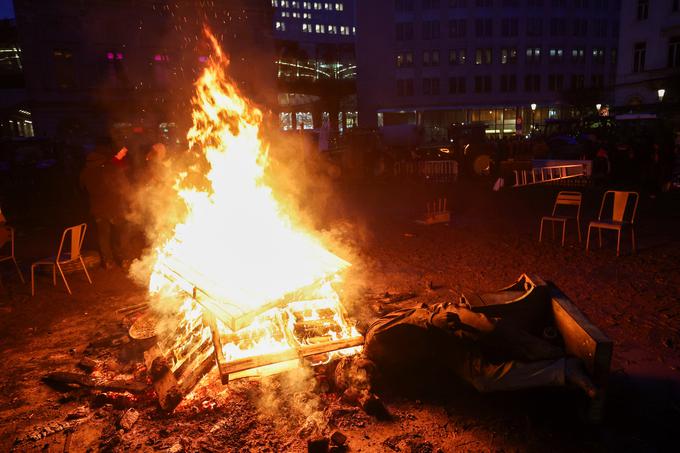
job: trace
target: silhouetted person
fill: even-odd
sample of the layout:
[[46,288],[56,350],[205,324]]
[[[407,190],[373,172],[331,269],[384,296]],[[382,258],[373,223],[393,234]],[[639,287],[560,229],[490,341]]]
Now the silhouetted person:
[[118,149],[113,155],[112,143],[107,139],[100,139],[94,151],[87,156],[85,167],[81,173],[80,178],[81,186],[87,190],[90,204],[90,211],[96,222],[100,252],[103,266],[108,269],[112,267],[117,259],[125,266],[130,258],[127,253],[127,249],[129,241],[129,231],[125,218],[128,202],[128,197],[130,189],[125,167],[126,148]]

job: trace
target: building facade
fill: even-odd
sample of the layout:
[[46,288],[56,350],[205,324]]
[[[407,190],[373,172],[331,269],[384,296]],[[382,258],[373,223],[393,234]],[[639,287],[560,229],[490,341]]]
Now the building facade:
[[578,112],[595,114],[595,104],[612,104],[619,30],[619,0],[371,0],[357,3],[357,42],[359,117],[361,126],[371,127],[407,122],[423,126],[428,140],[437,141],[445,137],[447,125],[474,122],[486,122],[488,133],[498,135],[522,133],[550,118],[559,118]]
[[616,103],[622,110],[631,109],[655,112],[664,104],[668,105],[680,103],[680,0],[630,0],[622,2],[620,17],[621,28],[627,32],[620,34],[619,45],[620,58],[618,62],[616,96]]
[[115,128],[145,129],[153,134],[167,134],[174,123],[190,122],[192,85],[207,60],[209,49],[201,34],[204,23],[210,27],[231,57],[230,74],[246,92],[262,103],[268,103],[276,92],[270,5],[268,0],[257,0],[200,2],[196,0],[173,2],[150,0],[132,0],[44,1],[38,8],[33,0],[15,0],[15,10],[26,85],[27,108],[32,114],[36,135],[65,138],[89,142]]
[[19,45],[15,22],[13,19],[0,20],[0,138],[29,137],[33,136],[33,130],[32,117],[26,107],[26,96],[22,62],[21,48]]
[[273,14],[272,25],[276,41],[277,55],[276,63],[279,94],[279,114],[281,127],[285,130],[321,128],[325,122],[334,130],[340,131],[356,126],[356,114],[355,0],[338,0],[322,2],[306,1],[272,0]]

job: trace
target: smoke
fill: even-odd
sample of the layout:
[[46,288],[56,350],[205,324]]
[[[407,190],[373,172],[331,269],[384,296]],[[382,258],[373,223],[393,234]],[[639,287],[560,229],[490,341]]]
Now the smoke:
[[318,393],[314,392],[316,381],[312,370],[306,366],[260,380],[260,394],[256,404],[261,415],[283,428],[288,430],[292,427],[300,427],[300,435],[305,437],[315,433],[322,434],[325,427],[324,414],[323,415],[324,405]]

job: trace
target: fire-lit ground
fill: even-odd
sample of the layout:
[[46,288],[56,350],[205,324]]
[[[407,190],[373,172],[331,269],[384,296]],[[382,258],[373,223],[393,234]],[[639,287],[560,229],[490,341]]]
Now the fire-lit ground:
[[[52,288],[48,278],[41,277],[36,298],[31,298],[29,285],[19,286],[10,266],[1,267],[5,289],[0,288],[0,346],[4,365],[0,374],[0,450],[33,450],[80,451],[112,448],[122,451],[183,450],[187,451],[305,451],[304,424],[316,419],[329,433],[338,430],[345,434],[351,451],[395,451],[586,450],[653,450],[677,444],[680,415],[680,216],[678,196],[653,200],[643,198],[639,213],[639,254],[627,255],[628,242],[623,240],[623,256],[616,259],[611,239],[605,248],[587,255],[571,234],[564,249],[555,241],[537,242],[539,216],[550,210],[556,189],[541,187],[494,193],[484,186],[461,183],[447,191],[454,219],[449,226],[418,226],[411,221],[432,194],[432,188],[384,185],[338,188],[336,204],[325,213],[324,228],[345,220],[352,223],[357,256],[346,278],[353,305],[348,307],[354,317],[364,321],[375,315],[377,294],[415,292],[417,297],[400,303],[404,305],[456,297],[463,290],[493,290],[509,284],[522,272],[532,272],[556,283],[592,321],[614,340],[615,348],[605,422],[599,429],[581,423],[573,392],[544,390],[517,393],[480,395],[458,385],[392,391],[382,395],[394,419],[381,422],[311,386],[305,376],[285,375],[258,382],[238,381],[222,388],[216,378],[170,416],[156,410],[152,396],[142,396],[133,401],[115,400],[83,390],[60,393],[40,381],[51,371],[77,371],[76,365],[86,355],[98,361],[97,370],[109,377],[144,377],[116,310],[143,301],[147,290],[133,286],[122,271],[94,271],[92,287],[76,274],[70,277],[75,296],[67,297],[62,287]],[[54,246],[58,225],[40,229],[23,228],[16,244],[23,267]],[[595,215],[602,192],[585,191],[584,223]],[[119,427],[121,414],[131,405],[141,414],[128,430]]]

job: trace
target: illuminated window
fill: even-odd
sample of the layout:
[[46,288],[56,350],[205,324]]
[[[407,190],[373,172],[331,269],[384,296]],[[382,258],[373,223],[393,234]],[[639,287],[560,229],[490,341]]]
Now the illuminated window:
[[492,56],[492,48],[477,48],[475,54],[475,65],[487,64],[491,64]]
[[318,33],[325,33],[325,26],[321,24],[316,24],[315,27],[315,32]]
[[340,34],[343,35],[349,35],[350,33],[350,28],[347,26],[340,26]]
[[302,31],[307,33],[311,33],[312,32],[312,28],[311,24],[307,23],[303,23],[302,26]]
[[286,11],[282,12],[281,13],[281,17],[290,17],[290,13]]
[[318,2],[315,2],[313,5],[314,9],[317,10],[321,10],[322,8],[322,4]]
[[600,48],[593,48],[592,51],[592,61],[595,63],[604,63],[605,58],[604,55],[604,49]]
[[337,34],[338,30],[336,25],[328,25],[327,28],[327,32],[330,34]]
[[572,49],[572,60],[573,62],[582,63],[585,61],[585,50],[582,48],[576,48]]
[[303,8],[306,9],[311,9],[311,2],[303,2]]
[[527,48],[526,51],[526,61],[529,62],[540,62],[541,54],[541,50],[538,46],[533,48]]
[[303,19],[311,19],[312,17],[311,13],[303,13]]
[[516,63],[517,59],[517,49],[515,48],[502,48],[501,51],[501,64],[512,64]]
[[324,9],[328,11],[332,11],[333,9],[333,4],[329,3],[324,3]]
[[299,9],[300,7],[300,3],[297,1],[292,1],[291,6],[292,4],[292,8],[294,8]]
[[283,7],[289,7],[289,1],[287,0],[281,0],[280,2],[280,6]]
[[278,31],[286,31],[286,26],[284,22],[279,22],[278,20],[275,24],[275,29]]
[[278,7],[278,0],[272,0],[272,6],[274,7]]
[[293,12],[292,15],[293,18],[300,18],[300,13],[296,12]]
[[557,48],[553,48],[549,49],[549,58],[551,62],[561,62],[563,58],[563,49]]
[[454,65],[462,65],[466,63],[466,49],[451,49],[449,52],[449,64]]
[[408,67],[413,66],[413,53],[411,52],[403,52],[396,55],[396,66],[399,67]]
[[338,11],[343,11],[344,9],[344,5],[341,3],[335,3],[335,10]]

